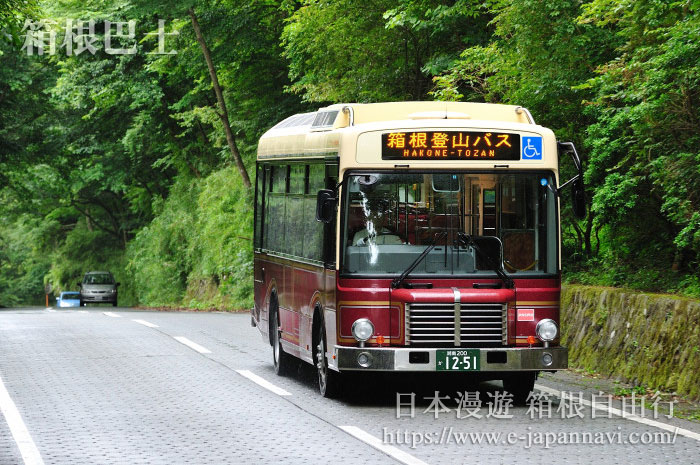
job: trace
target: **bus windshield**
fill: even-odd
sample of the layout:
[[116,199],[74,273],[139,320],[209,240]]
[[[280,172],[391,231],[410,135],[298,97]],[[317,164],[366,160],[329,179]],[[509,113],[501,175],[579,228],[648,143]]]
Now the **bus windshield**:
[[[447,172],[406,172],[400,173],[374,172],[348,175],[343,202],[342,262],[341,271],[347,275],[396,275],[401,273],[430,245],[437,240],[436,245],[411,273],[411,277],[435,277],[441,275],[463,276],[468,275],[494,275],[493,263],[500,265],[510,275],[534,277],[539,274],[554,274],[558,271],[556,196],[553,189],[554,179],[552,172],[511,172],[505,173]],[[469,234],[479,245],[479,253],[459,239]]]

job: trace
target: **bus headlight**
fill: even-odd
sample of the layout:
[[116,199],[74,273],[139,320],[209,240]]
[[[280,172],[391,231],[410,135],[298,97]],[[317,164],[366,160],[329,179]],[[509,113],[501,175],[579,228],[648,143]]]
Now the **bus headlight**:
[[364,342],[370,339],[374,332],[374,326],[370,320],[366,318],[360,318],[353,323],[351,330],[353,336],[356,340],[360,342]]
[[539,339],[545,342],[549,342],[553,340],[557,337],[558,333],[558,329],[557,325],[553,320],[549,319],[543,319],[538,322],[536,326],[536,333]]

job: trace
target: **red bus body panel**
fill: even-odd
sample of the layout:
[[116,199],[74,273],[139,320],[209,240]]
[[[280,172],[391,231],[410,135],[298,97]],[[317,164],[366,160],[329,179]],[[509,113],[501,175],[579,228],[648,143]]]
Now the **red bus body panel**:
[[312,362],[312,326],[315,307],[322,308],[328,321],[331,314],[335,315],[334,322],[326,321],[336,330],[328,333],[329,345],[358,346],[357,341],[352,337],[351,328],[354,321],[365,316],[375,324],[375,336],[368,341],[367,346],[377,346],[377,336],[384,336],[384,346],[402,347],[405,343],[404,324],[406,303],[454,303],[456,289],[459,293],[461,303],[502,303],[507,305],[507,321],[508,347],[540,346],[539,340],[534,344],[528,343],[528,336],[534,336],[536,323],[542,318],[550,318],[559,324],[560,278],[514,279],[515,289],[475,289],[474,284],[499,285],[500,279],[463,279],[445,278],[432,280],[420,279],[406,279],[409,284],[431,283],[433,288],[411,288],[390,289],[391,279],[336,278],[336,272],[322,267],[256,252],[254,268],[255,278],[255,307],[251,313],[265,340],[269,340],[269,311],[271,298],[274,293],[279,303],[280,321],[285,350],[306,361]]

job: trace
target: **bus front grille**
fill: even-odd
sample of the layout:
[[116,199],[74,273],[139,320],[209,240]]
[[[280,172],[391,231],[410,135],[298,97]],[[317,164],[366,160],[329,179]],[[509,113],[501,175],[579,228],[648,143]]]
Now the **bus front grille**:
[[[506,304],[438,303],[412,303],[405,306],[406,310],[405,320],[406,328],[406,345],[415,346],[453,347],[488,346],[506,345],[507,341],[506,320]],[[459,308],[459,335],[456,326],[456,308]]]

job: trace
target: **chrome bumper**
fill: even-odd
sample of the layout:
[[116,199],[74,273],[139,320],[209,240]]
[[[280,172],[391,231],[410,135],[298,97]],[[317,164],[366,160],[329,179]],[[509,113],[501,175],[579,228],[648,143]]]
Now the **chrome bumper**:
[[[436,371],[436,350],[452,350],[452,348],[363,348],[339,346],[335,346],[334,351],[337,361],[337,368],[341,371],[347,370],[366,371],[423,372]],[[568,368],[568,349],[564,347],[557,347],[543,348],[480,348],[480,372],[560,370]],[[367,354],[371,364],[366,367],[361,366],[358,361],[359,354]],[[545,354],[549,354],[552,360],[550,364],[545,364]],[[461,373],[476,373],[467,371]]]

